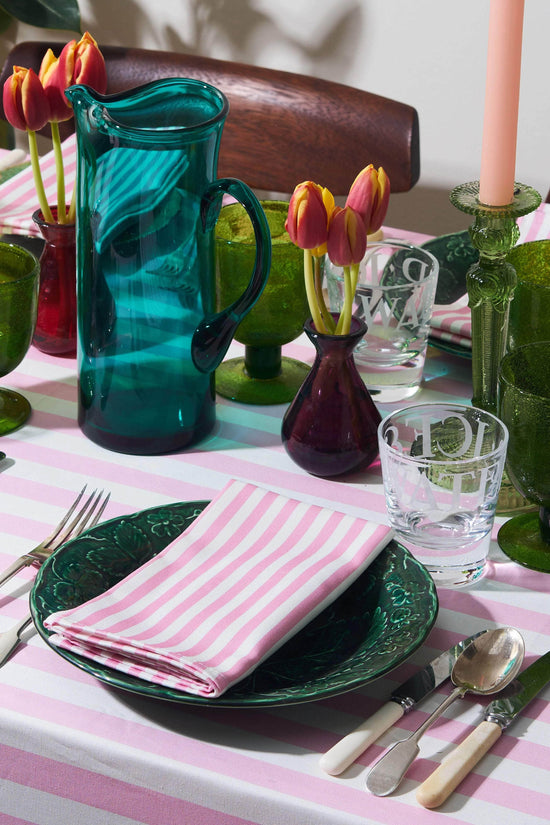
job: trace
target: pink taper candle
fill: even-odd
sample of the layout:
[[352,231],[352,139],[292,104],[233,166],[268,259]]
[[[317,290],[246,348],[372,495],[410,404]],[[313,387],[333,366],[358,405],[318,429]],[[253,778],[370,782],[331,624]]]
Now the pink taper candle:
[[480,203],[490,205],[506,205],[512,201],[514,185],[519,101],[524,0],[491,0],[490,9],[486,92],[479,194]]

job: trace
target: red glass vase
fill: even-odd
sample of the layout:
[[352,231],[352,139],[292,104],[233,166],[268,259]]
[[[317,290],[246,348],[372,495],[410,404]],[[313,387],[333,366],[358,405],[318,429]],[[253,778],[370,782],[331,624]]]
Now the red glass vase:
[[366,469],[378,457],[377,429],[381,417],[355,365],[353,351],[367,330],[366,323],[353,317],[350,335],[328,335],[317,332],[310,318],[303,328],[316,349],[316,357],[311,370],[284,416],[282,424],[282,438],[285,449],[296,464],[315,476],[330,477]]
[[[37,210],[32,216],[46,242],[40,260],[40,280],[37,319],[33,342],[37,348],[48,354],[71,356],[76,354],[77,323],[76,318],[76,232],[74,223],[68,224],[50,223],[45,221],[41,211]],[[55,219],[57,213],[55,207],[52,211]]]

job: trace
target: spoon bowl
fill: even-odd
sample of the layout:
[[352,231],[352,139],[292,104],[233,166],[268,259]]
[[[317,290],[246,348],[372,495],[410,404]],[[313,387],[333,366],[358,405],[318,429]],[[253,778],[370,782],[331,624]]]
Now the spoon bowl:
[[443,712],[458,698],[469,692],[482,695],[486,695],[498,692],[508,685],[519,672],[524,658],[524,643],[521,634],[514,628],[506,627],[489,631],[475,639],[458,657],[451,673],[451,680],[455,687],[451,694],[442,702],[423,724],[406,739],[398,742],[376,763],[369,773],[366,784],[369,791],[378,796],[387,795],[396,789],[419,752],[418,742],[421,737]]

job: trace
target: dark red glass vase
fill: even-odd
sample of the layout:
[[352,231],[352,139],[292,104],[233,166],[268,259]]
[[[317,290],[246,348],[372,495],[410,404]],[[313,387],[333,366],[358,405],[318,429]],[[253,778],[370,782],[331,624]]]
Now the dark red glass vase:
[[296,464],[315,476],[330,477],[365,469],[378,457],[377,429],[381,417],[355,365],[353,351],[367,330],[365,323],[353,317],[350,335],[328,335],[317,332],[311,320],[305,323],[304,330],[316,348],[316,357],[311,370],[284,416],[282,426],[282,438],[285,449]]
[[[55,355],[74,356],[76,352],[76,232],[74,223],[68,224],[49,223],[44,220],[41,210],[37,210],[32,216],[43,237],[45,244],[40,260],[40,280],[37,319],[33,340],[33,344],[43,352]],[[57,217],[57,209],[51,211]]]

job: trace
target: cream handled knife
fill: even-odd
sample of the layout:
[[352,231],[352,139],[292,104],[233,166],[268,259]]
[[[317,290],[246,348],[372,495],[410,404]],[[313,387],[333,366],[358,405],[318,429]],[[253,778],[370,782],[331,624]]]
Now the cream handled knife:
[[372,716],[359,725],[355,730],[348,734],[321,757],[320,766],[327,774],[338,775],[357,759],[365,750],[406,713],[449,677],[457,657],[472,641],[487,630],[483,630],[460,642],[438,656],[424,668],[414,675],[395,690],[390,699]]
[[492,701],[485,709],[484,719],[464,741],[442,761],[441,765],[419,786],[416,796],[419,803],[427,808],[436,808],[445,801],[516,717],[550,680],[550,650],[518,675],[512,684],[516,689],[512,695],[505,691],[506,695]]

